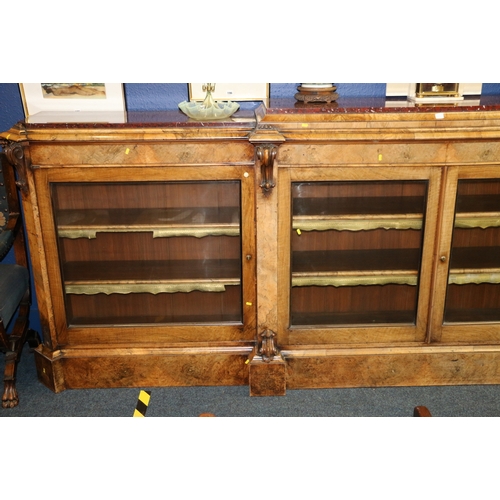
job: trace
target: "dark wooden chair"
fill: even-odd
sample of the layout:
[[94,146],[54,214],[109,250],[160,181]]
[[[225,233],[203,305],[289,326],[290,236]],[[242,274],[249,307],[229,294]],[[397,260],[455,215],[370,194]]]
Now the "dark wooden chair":
[[[19,193],[16,185],[14,171],[5,158],[5,154],[0,152],[1,167],[0,172],[0,341],[0,352],[5,353],[4,390],[2,397],[2,408],[13,408],[20,402],[15,384],[17,367],[24,345],[27,340],[32,349],[41,343],[38,333],[29,328],[29,316],[31,301],[30,279],[24,229],[20,206]],[[7,263],[1,262],[9,252],[12,247],[16,263]]]

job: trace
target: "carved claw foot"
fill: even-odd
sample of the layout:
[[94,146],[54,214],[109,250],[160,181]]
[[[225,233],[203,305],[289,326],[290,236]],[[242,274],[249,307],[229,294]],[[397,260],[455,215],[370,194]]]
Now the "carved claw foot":
[[4,392],[2,398],[2,408],[12,408],[18,405],[19,401],[18,393],[17,392],[14,381],[4,381]]

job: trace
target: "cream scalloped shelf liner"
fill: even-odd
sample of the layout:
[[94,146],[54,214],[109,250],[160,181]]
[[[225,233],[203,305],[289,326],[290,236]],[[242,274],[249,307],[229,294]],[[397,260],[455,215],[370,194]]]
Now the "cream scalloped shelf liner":
[[[460,285],[465,284],[479,284],[483,283],[500,284],[500,269],[472,269],[454,269],[450,270],[448,283]],[[485,212],[483,213],[476,212],[472,213],[457,213],[454,227],[463,229],[476,228],[485,229],[491,227],[500,227],[500,213],[494,212]]]
[[294,216],[292,225],[294,230],[307,231],[325,231],[329,230],[348,231],[355,231],[379,229],[413,229],[420,230],[422,227],[422,214],[391,214],[387,215],[368,216],[366,215],[355,215],[327,217],[323,216]]
[[[95,239],[98,233],[123,233],[152,232],[154,238],[182,236],[192,236],[200,238],[207,236],[240,236],[240,229],[239,212],[236,208],[227,210],[226,218],[231,215],[230,220],[206,220],[208,209],[198,208],[188,208],[184,209],[167,209],[119,210],[97,209],[61,211],[58,220],[57,232],[59,237],[71,239],[84,238]],[[115,213],[113,222],[110,220],[111,212]]]
[[500,269],[456,269],[450,271],[448,282],[448,284],[455,284],[459,285],[468,284],[481,284],[483,283],[500,284]]
[[500,227],[500,213],[487,212],[485,213],[457,213],[455,223],[455,228],[480,228],[484,229],[490,227]]
[[102,293],[107,295],[114,294],[125,294],[148,293],[154,294],[165,293],[172,293],[197,291],[210,292],[224,292],[227,286],[240,285],[240,279],[222,279],[220,280],[213,279],[209,280],[175,280],[160,282],[94,282],[90,283],[74,282],[65,282],[65,292],[68,294],[93,295]]
[[379,271],[376,270],[367,272],[358,272],[354,271],[350,272],[314,273],[292,273],[292,287],[317,286],[332,286],[336,287],[353,286],[381,285],[390,284],[402,284],[416,286],[418,281],[418,271]]
[[129,227],[119,226],[109,226],[86,228],[71,228],[58,227],[58,236],[62,238],[74,239],[81,238],[95,239],[98,233],[123,233],[146,232],[153,232],[153,238],[185,236],[191,236],[200,238],[207,236],[240,236],[239,225],[234,225],[230,224],[224,225],[219,224],[215,225],[207,225],[193,226],[171,227],[153,228],[150,226],[133,226]]

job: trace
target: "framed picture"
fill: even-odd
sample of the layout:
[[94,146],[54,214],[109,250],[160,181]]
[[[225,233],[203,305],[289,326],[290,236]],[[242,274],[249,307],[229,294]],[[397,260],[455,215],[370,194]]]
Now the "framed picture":
[[45,112],[60,114],[68,116],[72,113],[89,112],[125,112],[125,103],[122,83],[19,83],[26,118]]
[[[386,83],[386,97],[395,97],[399,96],[404,97],[411,97],[415,95],[416,87],[417,83]],[[458,83],[461,95],[480,95],[482,90],[482,83]]]
[[[215,89],[212,93],[214,100],[231,101],[262,101],[269,98],[269,83],[215,83]],[[206,96],[206,91],[202,90],[206,83],[189,83],[189,101],[203,101]]]

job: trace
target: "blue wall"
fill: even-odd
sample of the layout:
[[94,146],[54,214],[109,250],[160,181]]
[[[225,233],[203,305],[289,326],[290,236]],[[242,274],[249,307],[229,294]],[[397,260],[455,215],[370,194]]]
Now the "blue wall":
[[[125,93],[127,104],[127,109],[132,111],[158,109],[177,109],[177,104],[188,99],[188,95],[187,84],[151,84],[145,83],[143,84],[125,84]],[[364,96],[365,97],[381,97],[385,96],[386,83],[373,84],[349,83],[340,83],[335,85],[337,86],[337,91],[341,96],[346,97]],[[270,86],[270,98],[276,98],[293,97],[297,90],[299,83],[272,83]],[[250,109],[257,105],[254,103],[240,103],[241,109]]]
[[[159,84],[143,83],[138,84],[125,84],[125,96],[128,110],[132,111],[149,110],[160,110],[177,109],[179,103],[188,99],[188,86],[184,83],[163,83]],[[381,97],[385,96],[386,83],[372,84],[343,83],[341,84],[336,84],[338,93],[342,96],[347,97],[360,96],[377,97]],[[270,85],[270,97],[274,98],[293,97],[297,90],[298,83],[274,83]],[[240,103],[241,109],[248,109],[256,106],[256,103]]]
[[[178,103],[188,99],[188,88],[186,83],[135,83],[133,84],[124,84],[127,109],[131,111],[177,109]],[[385,97],[386,83],[336,83],[337,91],[341,97]],[[297,90],[298,83],[270,83],[270,98],[276,98],[293,97]],[[484,83],[482,95],[493,95],[500,94],[500,84],[494,83]],[[257,105],[254,103],[240,103],[241,109],[250,109]]]
[[[188,99],[188,83],[131,83],[124,85],[127,109],[131,111],[150,110],[161,110],[178,109],[178,103]],[[24,118],[24,113],[18,83],[0,83],[0,130],[5,131]],[[381,97],[385,96],[386,83],[336,83],[337,91],[341,97]],[[270,88],[270,98],[293,97],[299,83],[271,83]],[[500,83],[483,83],[482,95],[493,95],[500,94]],[[40,331],[40,325],[36,297],[34,297],[31,319],[32,327]],[[253,107],[256,103],[240,103],[243,109]],[[13,256],[12,251],[3,262],[13,262]]]
[[[127,109],[132,111],[141,110],[159,110],[178,109],[178,103],[188,99],[188,83],[131,83],[124,85]],[[7,130],[18,121],[24,118],[22,103],[17,83],[0,83],[0,130]],[[337,91],[341,96],[348,97],[358,96],[381,97],[385,95],[385,83],[337,83]],[[299,83],[271,83],[270,88],[270,98],[293,97]],[[242,103],[242,108],[252,106],[250,103]],[[499,87],[495,93],[500,93]]]

